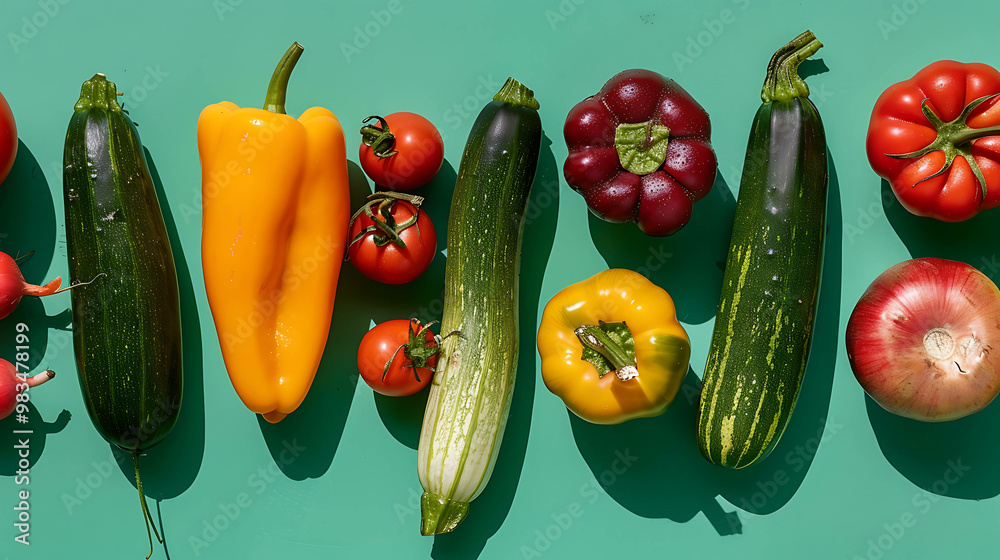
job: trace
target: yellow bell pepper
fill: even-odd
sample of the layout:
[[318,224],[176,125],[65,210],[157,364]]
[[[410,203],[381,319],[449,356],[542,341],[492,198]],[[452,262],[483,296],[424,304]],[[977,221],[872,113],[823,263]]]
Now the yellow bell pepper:
[[690,345],[687,334],[677,319],[673,301],[666,292],[636,272],[622,269],[610,269],[562,290],[549,301],[544,310],[537,337],[543,379],[547,388],[562,399],[570,410],[583,419],[597,424],[617,424],[633,418],[655,416],[664,412],[677,393],[688,368]]
[[344,132],[337,118],[328,109],[313,107],[296,119],[285,114],[284,101],[289,76],[303,49],[296,42],[280,61],[270,82],[264,109],[241,108],[227,101],[205,107],[199,118],[197,134],[202,170],[203,237],[202,258],[207,294],[231,382],[246,407],[275,423],[296,409],[306,397],[319,365],[328,338],[338,276],[343,259],[350,216],[349,187]]

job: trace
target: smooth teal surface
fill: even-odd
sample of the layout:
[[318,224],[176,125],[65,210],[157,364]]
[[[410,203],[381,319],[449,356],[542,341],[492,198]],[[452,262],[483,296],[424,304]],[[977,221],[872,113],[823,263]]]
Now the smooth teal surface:
[[[346,2],[235,0],[124,3],[80,0],[5,0],[0,7],[0,89],[14,110],[22,143],[15,169],[0,193],[0,251],[38,251],[23,271],[34,283],[67,273],[60,169],[64,134],[82,82],[100,71],[116,82],[162,182],[184,299],[187,390],[175,433],[142,459],[145,488],[167,539],[154,558],[324,558],[545,559],[622,558],[958,558],[991,554],[1000,524],[999,403],[976,416],[943,425],[924,425],[892,417],[867,400],[851,374],[843,347],[843,327],[862,290],[884,269],[913,255],[963,259],[996,278],[997,210],[962,225],[936,224],[907,215],[865,161],[864,138],[871,108],[882,89],[942,57],[1000,65],[995,42],[998,7],[992,2],[921,0],[778,3],[759,0],[601,3],[579,0],[436,4],[409,1]],[[354,350],[372,320],[439,314],[443,255],[416,285],[389,289],[366,281],[348,265],[342,275],[332,340],[317,382],[301,411],[277,426],[264,426],[242,406],[226,375],[203,289],[200,260],[200,172],[194,129],[200,109],[221,99],[258,107],[275,62],[294,39],[307,48],[289,84],[288,113],[319,105],[332,109],[348,128],[348,157],[356,162],[359,122],[370,114],[409,110],[428,116],[445,136],[447,164],[426,194],[442,240],[449,193],[472,119],[509,74],[534,89],[551,149],[543,148],[524,244],[519,379],[511,419],[493,479],[454,535],[420,537],[415,450],[425,394],[399,401],[376,397],[357,377]],[[754,467],[733,473],[703,461],[693,440],[698,378],[705,362],[743,155],[766,64],[774,50],[808,27],[826,45],[804,71],[826,125],[831,156],[830,237],[812,360],[792,423],[773,455]],[[60,376],[30,394],[37,409],[31,420],[30,546],[13,543],[16,493],[13,420],[0,423],[0,559],[142,558],[147,540],[128,463],[121,467],[88,420],[74,372],[65,293],[42,301],[26,299],[14,317],[0,321],[0,353],[10,360],[17,321],[29,324],[35,369],[55,368]],[[710,111],[720,179],[685,230],[672,238],[654,239],[588,218],[585,203],[562,181],[562,123],[569,109],[620,70],[646,67],[674,78]],[[572,417],[541,381],[533,341],[539,309],[558,290],[610,266],[641,268],[672,294],[693,342],[692,370],[678,399],[663,417],[612,427],[591,426]]]

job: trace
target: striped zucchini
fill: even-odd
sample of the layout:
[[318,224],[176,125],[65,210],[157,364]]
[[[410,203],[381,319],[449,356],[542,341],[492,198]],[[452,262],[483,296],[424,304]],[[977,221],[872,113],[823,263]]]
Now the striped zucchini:
[[808,88],[797,72],[798,64],[823,46],[808,30],[774,54],[770,64],[762,94],[763,102],[755,117],[747,149],[721,298],[704,375],[697,431],[700,450],[710,462],[732,468],[743,468],[767,456],[781,436],[791,416],[806,367],[819,291],[825,222],[828,174],[825,135],[819,113],[808,97]]
[[143,494],[138,465],[138,453],[160,442],[173,427],[182,401],[182,359],[179,293],[175,265],[153,183],[136,128],[116,101],[116,86],[100,73],[84,83],[66,135],[64,158],[64,194],[69,271],[73,285],[99,276],[91,285],[77,286],[72,293],[74,349],[84,400],[92,422],[105,440],[133,455],[137,487],[148,530],[152,522]]
[[538,159],[542,132],[537,103],[530,89],[510,78],[493,100],[483,109],[474,124],[462,157],[449,217],[442,331],[444,336],[424,418],[418,452],[418,473],[423,487],[421,532],[425,535],[449,532],[464,519],[470,503],[484,488],[494,467],[512,397],[518,350],[517,299],[519,257],[524,212]]

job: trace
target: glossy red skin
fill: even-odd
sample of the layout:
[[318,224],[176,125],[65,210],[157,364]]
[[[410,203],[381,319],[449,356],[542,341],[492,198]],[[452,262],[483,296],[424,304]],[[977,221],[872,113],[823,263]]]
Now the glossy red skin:
[[[945,421],[969,415],[988,405],[1000,391],[1000,376],[993,350],[1000,342],[1000,290],[984,275],[968,264],[942,259],[923,258],[906,261],[888,269],[874,281],[858,302],[847,325],[846,341],[849,360],[856,377],[867,393],[886,410],[902,416],[924,421]],[[924,338],[928,330],[942,328],[955,339],[955,352],[947,358],[938,358],[925,351]]]
[[398,153],[388,157],[381,158],[374,154],[370,146],[362,143],[359,149],[360,164],[367,175],[378,185],[391,190],[404,191],[415,189],[430,182],[441,168],[444,157],[443,141],[439,132],[430,121],[419,115],[407,112],[398,112],[384,117],[389,129],[395,136],[395,149]]
[[7,177],[15,161],[18,144],[18,139],[15,121],[10,107],[1,93],[0,95],[0,184],[2,184]]
[[[437,242],[435,229],[426,212],[419,212],[419,216],[416,224],[405,229],[399,234],[407,248],[401,248],[391,242],[381,247],[376,246],[374,239],[378,233],[368,233],[360,240],[350,245],[348,252],[348,259],[363,274],[369,278],[383,283],[396,285],[407,283],[416,279],[430,266],[436,252]],[[418,210],[407,201],[395,201],[390,210],[397,223],[401,223],[411,218]],[[374,224],[366,214],[361,214],[351,224],[348,239],[353,240],[366,228]]]
[[[893,85],[884,91],[875,104],[869,126],[866,145],[869,162],[876,173],[887,180],[903,206],[912,213],[949,222],[965,221],[980,211],[1000,206],[1000,136],[983,137],[972,142],[972,155],[986,178],[987,194],[984,201],[980,186],[964,158],[956,157],[951,168],[940,176],[918,183],[922,179],[938,171],[946,160],[942,151],[935,151],[918,158],[894,159],[886,154],[910,153],[925,147],[936,139],[936,131],[921,110],[922,100],[928,99],[928,105],[945,123],[957,118],[967,104],[983,96],[1000,93],[1000,72],[986,64],[940,61],[931,64],[917,73],[913,78]],[[977,107],[966,121],[973,129],[1000,125],[1000,105],[994,98]]]
[[[617,75],[607,82],[599,93],[577,104],[568,114],[563,130],[569,153],[564,166],[564,175],[570,186],[583,195],[591,211],[603,219],[613,222],[635,221],[646,234],[660,236],[675,233],[689,221],[694,203],[708,194],[715,180],[717,163],[710,141],[711,128],[708,113],[674,81],[648,70],[628,70]],[[670,134],[665,162],[657,172],[642,176],[626,171],[621,165],[614,143],[616,127],[623,123],[642,123],[650,120],[668,127]]]
[[[417,393],[427,385],[433,376],[433,371],[427,367],[417,368],[416,376],[410,362],[405,356],[402,349],[397,352],[399,347],[408,343],[409,331],[417,333],[420,327],[407,319],[387,321],[372,328],[363,338],[359,347],[358,358],[358,366],[361,376],[374,391],[387,396],[407,396]],[[425,332],[425,340],[432,344],[435,336],[428,328]],[[436,366],[437,354],[427,359],[427,365],[431,368]],[[384,367],[391,359],[392,361],[383,381]]]

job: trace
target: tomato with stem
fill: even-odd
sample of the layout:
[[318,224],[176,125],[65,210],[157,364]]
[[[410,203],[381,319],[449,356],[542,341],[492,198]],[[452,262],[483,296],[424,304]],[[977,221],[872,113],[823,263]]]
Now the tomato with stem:
[[367,175],[378,185],[393,190],[411,190],[430,182],[438,172],[443,164],[444,154],[443,140],[439,132],[429,120],[415,113],[399,112],[383,117],[371,116],[362,121],[365,126],[361,129],[362,141],[359,151],[360,164]]
[[429,267],[435,256],[437,245],[435,228],[428,215],[419,209],[424,198],[390,191],[372,194],[365,205],[355,213],[350,226],[350,244],[348,248],[348,258],[360,272],[369,278],[387,284],[404,284],[416,279]]
[[434,333],[428,328],[435,322],[422,324],[416,319],[399,319],[385,322],[373,327],[362,339],[358,354],[358,365],[361,376],[374,391],[387,396],[407,396],[417,393],[428,384],[435,370],[437,358],[438,346]]

